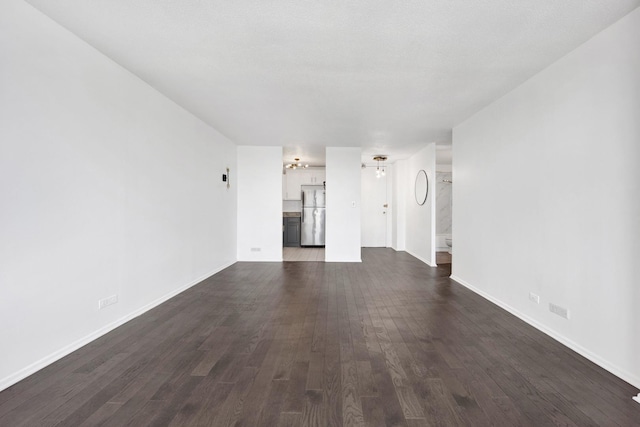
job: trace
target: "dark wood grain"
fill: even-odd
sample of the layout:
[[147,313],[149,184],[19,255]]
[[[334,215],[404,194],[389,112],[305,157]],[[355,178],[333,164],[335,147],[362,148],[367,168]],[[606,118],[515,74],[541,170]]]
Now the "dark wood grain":
[[300,413],[285,412],[281,412],[279,421],[276,427],[298,427],[302,425],[302,414]]
[[237,263],[0,393],[0,426],[165,426],[169,425],[224,426],[507,426],[586,425],[640,426],[640,406],[629,398],[639,391],[450,279],[450,264],[431,269],[408,254],[385,249],[363,249],[363,264],[310,262],[296,263]]

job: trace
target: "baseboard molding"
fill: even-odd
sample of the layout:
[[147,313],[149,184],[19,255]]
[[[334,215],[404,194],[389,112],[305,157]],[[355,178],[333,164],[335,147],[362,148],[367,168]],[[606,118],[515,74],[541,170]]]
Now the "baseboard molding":
[[637,388],[640,388],[640,377],[617,366],[605,360],[568,338],[547,327],[539,322],[500,300],[479,289],[457,276],[451,274],[450,278],[456,282],[500,307],[515,316],[542,332],[599,366]]
[[67,345],[51,354],[0,380],[0,391],[1,391],[11,386],[82,347],[122,325],[152,309],[188,289],[236,263],[236,260],[225,264],[189,283],[180,287],[145,305],[138,309]]
[[434,263],[436,262],[430,262],[424,258],[416,254],[411,251],[407,250],[405,250],[406,252],[414,257],[419,260],[431,267],[436,267],[438,266]]

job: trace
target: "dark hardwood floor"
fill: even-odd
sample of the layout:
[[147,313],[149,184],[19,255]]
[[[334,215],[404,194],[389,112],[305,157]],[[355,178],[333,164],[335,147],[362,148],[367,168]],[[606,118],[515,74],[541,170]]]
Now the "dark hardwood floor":
[[450,264],[431,269],[407,254],[386,249],[364,249],[362,264],[306,263],[238,263],[8,389],[0,393],[0,425],[5,426],[124,426],[165,425],[310,426],[419,426],[436,425],[507,426],[588,425],[621,426],[640,425],[640,406],[630,399],[639,391],[448,278]]

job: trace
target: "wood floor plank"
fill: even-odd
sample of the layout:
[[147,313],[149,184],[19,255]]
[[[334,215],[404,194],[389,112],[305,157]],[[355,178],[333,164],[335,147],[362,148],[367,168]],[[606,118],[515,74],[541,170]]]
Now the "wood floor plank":
[[309,362],[304,361],[300,361],[294,363],[285,396],[283,407],[283,412],[295,412],[301,414],[304,406],[304,399],[307,382],[307,378],[309,369]]
[[377,427],[379,426],[392,425],[386,422],[384,413],[382,407],[382,403],[379,397],[370,396],[366,396],[361,399],[362,404],[363,412],[364,425],[368,427]]
[[298,427],[302,425],[302,413],[282,412],[278,422],[277,427]]
[[325,421],[327,426],[342,426],[343,412],[342,382],[340,364],[340,350],[338,344],[332,344],[327,346],[325,353],[325,362],[323,376],[323,400],[325,412]]
[[245,367],[240,370],[236,381],[229,395],[221,407],[213,423],[216,426],[232,426],[237,423],[245,409],[246,398],[252,386],[258,371],[258,368],[249,367]]
[[374,381],[379,392],[380,399],[377,401],[380,403],[382,411],[384,415],[385,425],[393,425],[402,426],[406,425],[406,421],[390,374],[386,367],[384,359],[381,354],[371,358],[372,372]]
[[361,360],[356,362],[356,366],[358,378],[358,392],[359,396],[364,397],[371,397],[378,396],[378,391],[372,376],[372,372],[371,363],[369,360]]
[[341,363],[342,393],[342,414],[343,418],[342,423],[343,426],[363,426],[364,422],[360,397],[358,391],[357,366],[355,360]]
[[[169,424],[169,426],[177,427],[187,425],[199,425],[203,426],[210,425],[222,407],[234,385],[230,383],[210,382],[205,378],[200,383],[198,387],[194,388],[190,396],[177,412]],[[204,382],[208,384],[203,387]]]
[[324,355],[324,353],[313,353],[310,360],[309,365],[307,376],[306,386],[306,390],[322,390],[323,388]]
[[448,390],[446,390],[442,380],[438,378],[425,379],[419,386],[422,390],[419,394],[422,400],[425,413],[425,418],[430,421],[433,425],[443,426],[454,425],[462,425],[463,423],[457,411],[450,403],[448,396]]
[[589,425],[626,426],[640,425],[640,406],[630,399],[638,390],[481,297],[450,280],[450,264],[431,268],[406,253],[382,248],[367,248],[362,251],[363,263],[334,263],[314,262],[320,251],[307,251],[296,254],[307,262],[263,263],[237,263],[0,393],[0,426],[164,426],[171,425],[260,426],[504,426]]
[[88,418],[82,422],[79,426],[88,427],[90,426],[103,425],[107,422],[114,419],[114,414],[122,407],[122,403],[112,403],[108,402],[97,410]]
[[302,422],[301,426],[306,427],[322,427],[326,426],[326,413],[324,409],[324,399],[322,391],[316,390],[307,390],[305,393],[305,403],[302,414]]

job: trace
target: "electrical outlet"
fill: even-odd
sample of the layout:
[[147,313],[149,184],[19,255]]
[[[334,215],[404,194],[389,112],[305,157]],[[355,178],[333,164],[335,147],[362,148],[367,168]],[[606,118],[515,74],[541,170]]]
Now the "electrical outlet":
[[99,300],[98,305],[99,309],[102,309],[106,307],[117,303],[118,301],[118,296],[117,294],[112,296]]
[[529,300],[538,304],[540,303],[540,297],[534,293],[532,292],[530,292],[529,295]]
[[261,252],[261,248],[259,247],[252,247],[251,250],[251,252]]
[[549,303],[549,310],[553,313],[558,315],[563,318],[568,319],[570,318],[568,309],[557,305],[552,303]]

